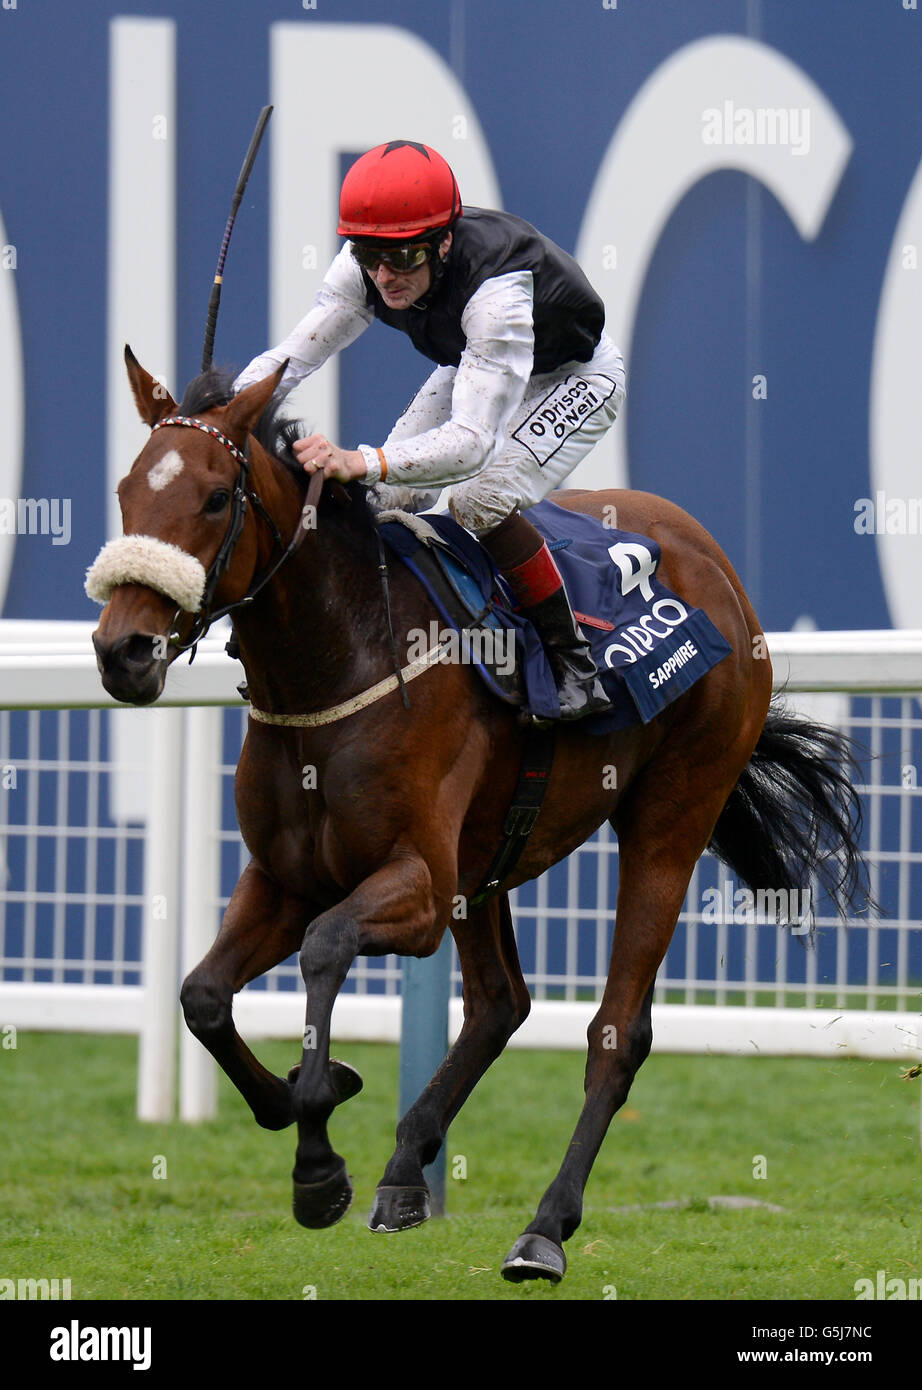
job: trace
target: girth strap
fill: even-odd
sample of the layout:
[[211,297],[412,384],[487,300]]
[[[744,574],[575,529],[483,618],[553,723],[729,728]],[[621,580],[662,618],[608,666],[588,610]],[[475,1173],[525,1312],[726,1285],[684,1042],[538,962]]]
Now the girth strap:
[[553,763],[555,744],[555,726],[533,727],[529,732],[524,748],[516,791],[503,828],[504,838],[481,886],[469,902],[471,906],[478,907],[496,892],[502,882],[512,871],[519,859],[535,826],[546,792]]

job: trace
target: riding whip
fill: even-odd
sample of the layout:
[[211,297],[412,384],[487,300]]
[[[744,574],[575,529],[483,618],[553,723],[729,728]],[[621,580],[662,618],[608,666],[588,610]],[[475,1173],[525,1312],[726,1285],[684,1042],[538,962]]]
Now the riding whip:
[[214,340],[222,287],[224,267],[230,239],[236,217],[265,129],[273,110],[270,104],[261,111],[237,181],[230,212],[225,228],[209,302],[202,361],[202,372],[212,367]]

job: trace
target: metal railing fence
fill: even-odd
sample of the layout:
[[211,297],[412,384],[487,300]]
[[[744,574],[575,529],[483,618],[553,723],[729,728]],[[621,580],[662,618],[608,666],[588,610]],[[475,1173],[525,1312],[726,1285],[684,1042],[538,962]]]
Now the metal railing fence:
[[[165,1118],[174,1113],[178,980],[207,950],[246,855],[233,820],[232,777],[247,718],[234,689],[239,674],[217,638],[204,646],[193,667],[173,667],[162,705],[144,712],[117,708],[101,692],[89,642],[90,624],[0,624],[0,1026],[136,1032],[140,1040],[138,1109],[143,1118]],[[661,1051],[835,1052],[917,1059],[922,1047],[922,633],[770,634],[776,678],[796,701],[811,700],[818,717],[845,729],[867,750],[860,789],[865,815],[863,848],[882,916],[859,916],[843,925],[819,904],[814,944],[760,917],[722,866],[706,856],[699,862],[655,992],[655,1044]],[[518,947],[536,1006],[514,1045],[580,1047],[605,979],[617,900],[617,842],[606,826],[576,854],[515,894]],[[333,1018],[339,1037],[394,1040],[400,1036],[401,962],[390,957],[356,962]],[[294,959],[242,993],[235,1008],[245,1035],[299,1037],[303,1021],[300,973]],[[208,1054],[180,1027],[180,1113],[191,1120],[212,1113],[215,1071]],[[454,961],[451,1029],[460,1027],[460,982]]]

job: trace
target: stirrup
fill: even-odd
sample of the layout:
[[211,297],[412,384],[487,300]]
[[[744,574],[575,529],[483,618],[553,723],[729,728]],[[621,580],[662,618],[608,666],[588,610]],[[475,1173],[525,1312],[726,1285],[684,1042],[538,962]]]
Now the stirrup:
[[569,721],[610,711],[613,706],[602,685],[588,642],[577,624],[566,589],[562,586],[538,604],[521,611],[533,623],[544,646],[557,687],[561,721]]
[[[610,712],[612,707],[610,699],[606,693],[593,662],[591,675],[577,670],[577,664],[566,660],[577,652],[563,652],[559,651],[548,653],[557,685],[557,691],[560,704],[560,719],[564,722],[576,720],[592,715]],[[585,666],[584,662],[580,659],[578,666]]]
[[[555,680],[560,708],[559,720],[567,721],[611,711],[612,705],[603,687],[588,643],[576,620],[562,576],[546,542],[527,520],[514,513],[520,527],[526,527],[541,545],[527,560],[508,568],[501,566],[501,572],[519,603],[521,614],[532,622],[543,646]],[[513,518],[508,518],[498,530],[504,533]]]

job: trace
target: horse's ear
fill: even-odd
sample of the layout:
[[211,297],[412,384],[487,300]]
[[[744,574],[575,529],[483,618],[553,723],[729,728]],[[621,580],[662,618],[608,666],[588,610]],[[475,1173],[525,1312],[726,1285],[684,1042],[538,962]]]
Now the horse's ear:
[[176,409],[176,403],[167,389],[144,369],[135,357],[130,347],[126,343],[125,350],[125,359],[128,376],[140,416],[145,423],[152,427],[159,419],[166,417]]
[[281,380],[288,365],[287,358],[277,370],[262,380],[245,388],[229,402],[225,409],[224,419],[227,427],[239,429],[246,433],[251,431],[264,411]]

